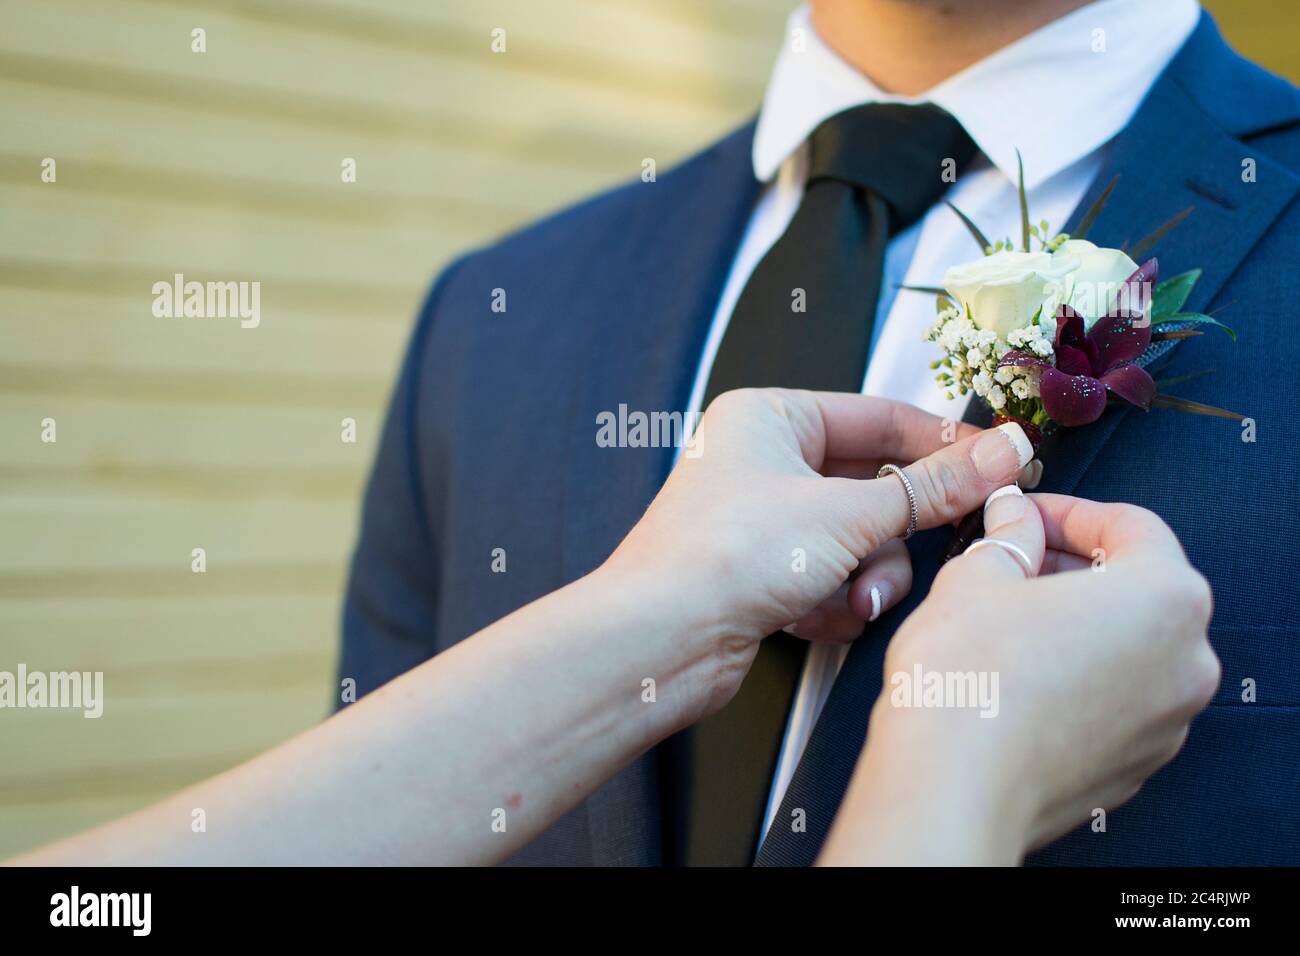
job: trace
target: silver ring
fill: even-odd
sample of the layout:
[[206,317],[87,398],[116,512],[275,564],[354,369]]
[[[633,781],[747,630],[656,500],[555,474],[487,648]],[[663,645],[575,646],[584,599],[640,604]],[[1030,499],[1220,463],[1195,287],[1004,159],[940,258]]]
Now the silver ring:
[[919,515],[915,493],[912,485],[902,469],[892,464],[884,464],[877,473],[877,480],[888,474],[896,475],[901,481],[908,499],[910,514],[909,524],[906,530],[902,535],[900,540],[907,541],[917,530]]
[[1034,578],[1032,561],[1026,552],[1020,547],[1012,542],[1001,539],[978,538],[969,545],[964,553],[968,555],[982,547],[993,546],[1001,548],[1013,557],[1020,566],[1027,578]]

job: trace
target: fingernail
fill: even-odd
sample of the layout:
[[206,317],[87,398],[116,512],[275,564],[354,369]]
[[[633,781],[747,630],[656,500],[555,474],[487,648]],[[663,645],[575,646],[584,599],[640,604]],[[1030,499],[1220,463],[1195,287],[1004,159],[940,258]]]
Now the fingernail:
[[1033,458],[1033,448],[1021,427],[1016,422],[1008,422],[984,433],[976,442],[972,450],[972,459],[980,476],[991,483],[1009,480]]
[[884,594],[881,585],[872,585],[870,589],[870,595],[872,604],[871,613],[868,620],[873,623],[879,617],[883,610],[884,604]]
[[792,636],[797,636],[797,631],[796,624],[792,623],[782,628],[783,631]]
[[987,499],[984,506],[984,522],[986,531],[991,531],[1017,520],[1024,515],[1025,507],[1023,493],[1017,485],[1011,484],[995,490]]
[[1024,490],[1032,490],[1038,486],[1042,478],[1044,469],[1043,462],[1039,459],[1033,459],[1021,471],[1017,484]]

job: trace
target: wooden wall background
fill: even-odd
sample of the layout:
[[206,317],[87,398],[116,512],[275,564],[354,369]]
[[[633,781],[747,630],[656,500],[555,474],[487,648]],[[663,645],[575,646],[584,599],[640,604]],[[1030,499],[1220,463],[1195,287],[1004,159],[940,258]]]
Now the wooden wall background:
[[[0,857],[129,810],[228,766],[318,721],[332,706],[340,587],[387,393],[419,299],[448,256],[601,187],[638,174],[645,156],[665,166],[739,123],[757,107],[790,0],[0,0],[0,670],[104,670],[107,704],[99,721],[62,711],[0,710]],[[242,330],[234,319],[154,318],[151,285],[180,271],[189,279],[262,282],[261,327]],[[1228,32],[1295,77],[1296,5],[1232,0]],[[340,441],[342,418],[357,419],[359,442]],[[208,572],[191,573],[192,548],[206,548]],[[192,28],[207,30],[207,53],[190,52]],[[57,420],[57,443],[40,442],[41,420]],[[507,52],[491,53],[491,30],[506,28]],[[358,182],[341,182],[343,158],[356,158]],[[56,159],[57,183],[40,181],[44,158]]]

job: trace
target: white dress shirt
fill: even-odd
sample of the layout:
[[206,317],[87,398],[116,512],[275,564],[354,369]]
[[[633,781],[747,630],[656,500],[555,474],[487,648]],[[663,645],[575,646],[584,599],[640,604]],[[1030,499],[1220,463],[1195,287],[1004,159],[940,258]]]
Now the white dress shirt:
[[[935,103],[957,119],[982,151],[945,196],[976,222],[991,240],[1020,237],[1016,149],[1022,156],[1032,222],[1047,219],[1050,230],[1061,230],[1099,170],[1103,148],[1131,119],[1149,88],[1193,30],[1200,15],[1198,0],[1100,0],[1059,19],[956,74],[924,94],[908,98],[885,93],[831,50],[815,33],[806,6],[792,12],[758,121],[753,147],[753,168],[763,187],[731,267],[697,371],[689,408],[699,411],[707,378],[737,299],[759,260],[786,229],[803,196],[809,136],[822,121],[846,109],[869,102]],[[898,284],[937,286],[947,267],[977,258],[981,252],[956,216],[941,203],[889,243],[864,392],[912,403],[937,415],[960,419],[967,399],[947,400],[929,367],[940,351],[922,338],[934,315],[933,296],[898,289]],[[847,652],[846,646],[813,644],[808,655],[787,724],[761,832],[767,833]]]

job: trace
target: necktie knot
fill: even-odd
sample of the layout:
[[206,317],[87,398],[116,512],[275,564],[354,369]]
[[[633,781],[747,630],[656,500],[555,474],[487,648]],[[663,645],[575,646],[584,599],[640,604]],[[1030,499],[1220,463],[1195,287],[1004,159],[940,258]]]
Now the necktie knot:
[[897,232],[919,219],[948,189],[956,172],[965,166],[978,150],[956,118],[934,105],[869,104],[848,109],[824,121],[813,133],[810,142],[809,187],[822,180],[837,180],[878,195],[890,206],[891,233]]

